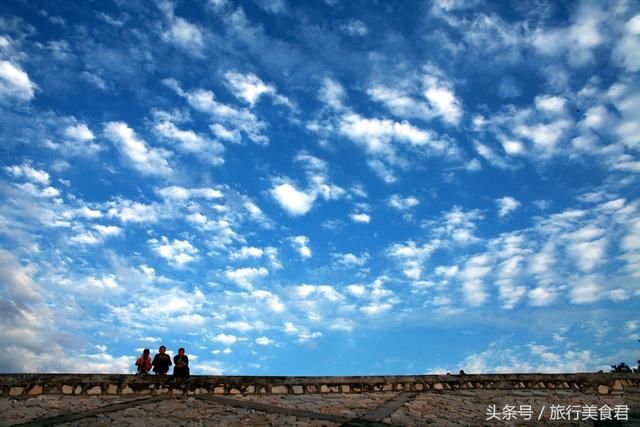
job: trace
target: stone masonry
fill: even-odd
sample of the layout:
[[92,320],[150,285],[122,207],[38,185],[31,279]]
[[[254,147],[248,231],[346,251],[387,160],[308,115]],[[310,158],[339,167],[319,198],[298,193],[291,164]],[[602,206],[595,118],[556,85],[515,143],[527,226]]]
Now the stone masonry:
[[640,425],[640,373],[585,373],[581,374],[531,374],[321,377],[196,376],[176,382],[173,377],[79,374],[22,374],[0,375],[0,426],[9,425],[47,426],[52,425],[76,426],[157,425],[171,426],[194,425],[294,425],[299,426],[430,425]]

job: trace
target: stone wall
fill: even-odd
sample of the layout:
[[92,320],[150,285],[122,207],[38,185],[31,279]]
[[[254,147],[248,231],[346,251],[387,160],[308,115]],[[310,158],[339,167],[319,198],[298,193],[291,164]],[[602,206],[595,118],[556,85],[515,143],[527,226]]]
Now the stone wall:
[[192,376],[188,380],[153,376],[91,374],[0,374],[0,397],[24,398],[42,395],[159,395],[164,394],[177,395],[264,395],[274,394],[285,395],[380,392],[405,392],[473,390],[563,390],[595,395],[622,395],[626,391],[637,392],[640,388],[640,373],[578,373],[574,374],[516,374],[460,375],[388,376],[321,377],[268,377],[246,376]]

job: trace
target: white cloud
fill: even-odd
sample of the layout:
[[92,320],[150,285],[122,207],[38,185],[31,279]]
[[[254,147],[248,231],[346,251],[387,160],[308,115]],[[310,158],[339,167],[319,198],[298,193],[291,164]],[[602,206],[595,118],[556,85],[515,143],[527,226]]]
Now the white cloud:
[[255,339],[256,344],[263,346],[266,346],[274,344],[275,341],[274,341],[269,338],[265,336],[262,336]]
[[444,240],[446,238],[449,242],[462,245],[467,245],[478,242],[479,238],[474,234],[477,227],[476,222],[484,218],[479,210],[463,211],[460,206],[455,206],[449,211],[443,213],[441,218],[435,221],[425,222],[424,227],[431,229],[434,234]]
[[354,222],[361,223],[370,223],[371,219],[370,215],[369,215],[365,213],[353,213],[349,216]]
[[405,276],[415,281],[419,280],[422,274],[424,264],[430,257],[434,250],[438,247],[439,242],[436,240],[418,247],[414,241],[409,240],[405,243],[396,243],[387,249],[387,255],[399,261],[402,270]]
[[360,257],[352,253],[336,253],[331,255],[336,261],[339,264],[346,266],[357,266],[361,267],[365,265],[370,258],[369,254],[365,251]]
[[304,284],[296,287],[296,292],[299,297],[303,299],[307,299],[313,295],[318,295],[330,302],[335,302],[343,300],[344,298],[340,293],[336,291],[334,287],[327,285],[316,285]]
[[300,343],[304,343],[314,339],[322,336],[322,332],[311,332],[307,327],[301,326],[296,325],[291,322],[284,322],[284,327],[283,331],[288,334],[293,335],[297,335],[298,339],[296,340]]
[[109,122],[105,124],[104,132],[107,138],[114,142],[123,156],[136,170],[145,175],[149,175],[168,176],[172,174],[172,170],[168,162],[169,152],[162,150],[149,147],[144,140],[139,139],[131,128],[125,122]]
[[50,178],[49,174],[45,171],[36,169],[27,164],[20,165],[22,166],[17,165],[9,166],[4,168],[6,172],[15,177],[25,177],[28,181],[44,186],[48,186],[50,182]]
[[393,194],[388,200],[388,205],[392,208],[402,211],[408,210],[416,206],[420,203],[418,199],[413,196],[403,197],[397,194]]
[[357,19],[353,19],[341,25],[341,30],[347,34],[351,36],[364,36],[368,33],[368,29],[365,23]]
[[4,296],[13,300],[20,305],[24,303],[38,303],[44,301],[42,295],[42,290],[32,277],[36,271],[33,265],[22,266],[16,256],[12,253],[0,248],[0,281],[3,285],[2,291]]
[[229,269],[225,271],[225,277],[229,280],[236,283],[239,287],[247,289],[253,289],[253,284],[252,284],[255,280],[268,275],[268,270],[263,267],[254,268],[248,267],[236,269]]
[[309,246],[310,240],[307,236],[302,235],[298,235],[291,238],[292,245],[301,257],[306,258],[311,258],[312,252]]
[[506,169],[510,168],[510,164],[501,157],[490,147],[478,141],[474,141],[474,147],[480,156],[484,158],[488,162],[492,165],[501,169]]
[[175,240],[171,241],[165,236],[162,236],[160,240],[154,239],[149,240],[149,244],[156,253],[167,260],[171,263],[177,266],[182,266],[194,261],[197,259],[198,249],[191,245],[190,241],[173,239]]
[[440,73],[427,73],[424,77],[424,83],[426,88],[424,92],[425,97],[438,115],[442,117],[445,121],[455,125],[459,124],[463,114],[460,100],[456,96],[449,83],[437,75]]
[[222,125],[218,123],[213,123],[215,124],[210,125],[210,129],[213,134],[220,139],[228,141],[235,143],[241,143],[241,137],[240,132],[236,129],[231,130]]
[[86,285],[91,288],[94,288],[102,290],[115,290],[121,288],[115,278],[116,276],[112,274],[108,275],[104,275],[102,278],[90,277],[86,278]]
[[20,67],[6,60],[0,60],[0,101],[5,100],[15,100],[23,102],[29,101],[35,96],[34,94],[36,86],[30,79],[27,73],[23,71]]
[[111,217],[116,217],[125,223],[129,222],[138,223],[153,223],[158,221],[159,217],[155,205],[147,205],[129,200],[117,199],[116,201],[108,202],[108,215]]
[[223,126],[226,136],[237,135],[237,132],[242,132],[252,141],[259,144],[269,144],[269,138],[263,134],[263,130],[267,127],[266,123],[258,119],[254,113],[246,109],[237,109],[231,106],[217,101],[213,92],[208,90],[198,89],[191,91],[184,91],[175,79],[163,79],[163,84],[175,91],[180,96],[186,99],[190,106],[200,112],[208,114],[214,122],[212,131],[220,133],[223,128],[215,127],[216,124]]
[[235,260],[243,260],[252,258],[256,258],[256,259],[260,258],[264,255],[265,251],[263,249],[256,247],[243,246],[238,251],[233,251],[230,255],[230,259]]
[[555,96],[545,95],[543,96],[536,96],[535,101],[536,108],[546,113],[549,113],[557,115],[565,112],[566,99],[559,96]]
[[99,236],[98,236],[93,233],[89,232],[85,232],[71,237],[69,240],[74,243],[81,245],[95,245],[102,242]]
[[230,346],[237,342],[238,341],[238,337],[237,336],[228,334],[221,333],[216,335],[211,339],[215,342],[216,342],[220,343],[226,346]]
[[64,131],[64,135],[68,138],[78,141],[82,142],[86,142],[91,141],[95,139],[93,132],[83,123],[79,123],[79,124],[67,126]]
[[629,72],[636,72],[640,70],[640,14],[636,14],[635,16],[628,20],[624,26],[624,30],[623,35],[617,44],[613,52],[613,58],[625,68]]
[[291,216],[300,216],[306,214],[311,209],[316,198],[316,194],[307,194],[306,192],[298,190],[296,187],[288,183],[285,183],[274,186],[270,191],[272,196]]
[[183,18],[172,16],[169,23],[169,27],[162,35],[163,40],[172,44],[184,50],[188,53],[195,56],[200,56],[205,45],[203,32],[200,27],[187,21]]
[[111,225],[106,226],[102,225],[95,225],[94,228],[101,235],[105,237],[112,236],[116,236],[121,234],[123,230],[119,227]]
[[287,5],[285,0],[264,0],[259,2],[259,6],[269,13],[276,14],[281,14],[287,12]]
[[236,97],[240,98],[252,106],[256,104],[263,95],[271,96],[276,104],[283,104],[291,107],[290,101],[285,97],[278,94],[276,88],[272,85],[267,85],[253,73],[243,74],[230,71],[224,74],[228,85]]
[[223,193],[219,189],[213,188],[187,188],[173,185],[175,186],[170,186],[156,189],[157,193],[164,198],[177,201],[185,201],[194,198],[203,198],[209,200],[217,199],[223,197]]
[[253,290],[251,295],[258,300],[264,301],[268,309],[269,309],[275,313],[282,313],[285,309],[285,305],[283,304],[278,296],[269,291],[263,290]]
[[521,206],[520,202],[514,198],[509,196],[506,196],[495,200],[499,210],[498,214],[501,218],[506,216]]
[[176,127],[172,122],[166,121],[158,122],[154,127],[154,132],[163,138],[180,142],[180,149],[185,152],[193,153],[211,165],[220,165],[224,163],[222,155],[225,149],[223,145],[216,141],[211,140],[202,136],[191,130],[182,130]]
[[345,91],[342,85],[338,82],[328,78],[324,78],[321,88],[319,92],[319,99],[330,107],[336,110],[342,110],[344,106]]

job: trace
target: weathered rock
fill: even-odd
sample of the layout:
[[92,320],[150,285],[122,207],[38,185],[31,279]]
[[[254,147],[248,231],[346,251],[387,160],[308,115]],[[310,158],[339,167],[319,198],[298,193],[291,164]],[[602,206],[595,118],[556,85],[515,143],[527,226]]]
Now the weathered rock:
[[608,394],[609,392],[609,387],[605,385],[599,385],[597,388],[598,393],[603,394]]
[[11,387],[9,391],[9,396],[19,396],[23,394],[25,388],[23,387]]
[[118,390],[118,385],[116,384],[109,384],[107,387],[107,394],[117,394]]
[[87,389],[87,394],[92,395],[98,395],[102,393],[102,391],[101,386],[94,386]]
[[39,395],[43,393],[43,387],[40,385],[35,385],[28,391],[28,395]]
[[68,385],[63,385],[62,388],[62,393],[65,394],[71,394],[73,391],[73,387]]

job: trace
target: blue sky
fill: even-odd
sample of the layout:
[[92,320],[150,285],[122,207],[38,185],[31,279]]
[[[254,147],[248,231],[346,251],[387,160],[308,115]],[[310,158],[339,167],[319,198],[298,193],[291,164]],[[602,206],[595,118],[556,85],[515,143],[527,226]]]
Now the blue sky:
[[619,362],[634,363],[640,352],[640,198],[638,182],[640,171],[640,6],[634,1],[603,2],[367,1],[226,0],[56,3],[15,0],[0,4],[0,335],[2,372],[34,371],[133,372],[133,360],[144,347],[186,347],[194,373],[264,375],[339,375],[465,372],[532,372],[600,370]]

